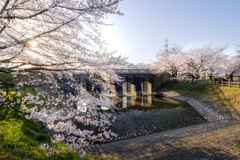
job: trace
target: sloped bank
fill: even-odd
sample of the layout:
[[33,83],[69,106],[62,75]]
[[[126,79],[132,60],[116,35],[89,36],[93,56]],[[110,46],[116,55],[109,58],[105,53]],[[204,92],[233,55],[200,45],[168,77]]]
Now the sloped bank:
[[228,109],[227,107],[223,106],[216,105],[213,101],[206,99],[194,96],[190,94],[184,94],[174,91],[161,91],[161,94],[165,97],[180,101],[182,101],[186,102],[191,106],[204,117],[207,121],[211,122],[214,121],[223,121],[240,120],[240,116],[236,113],[236,111]]

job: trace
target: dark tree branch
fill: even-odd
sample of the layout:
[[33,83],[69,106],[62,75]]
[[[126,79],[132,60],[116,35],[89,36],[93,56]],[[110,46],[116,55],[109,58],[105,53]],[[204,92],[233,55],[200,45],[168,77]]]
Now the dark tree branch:
[[7,17],[0,16],[0,18],[9,19],[29,19],[37,16],[40,15],[49,10],[49,8],[53,8],[57,6],[57,4],[53,5],[55,4],[53,2],[49,7],[43,10],[41,10],[41,11],[29,16],[25,17],[11,16],[5,16]]
[[[6,1],[3,7],[0,12],[0,14],[2,14],[4,10],[5,10],[8,5],[10,1],[11,0],[6,0]],[[1,17],[1,16],[0,15],[0,17]]]

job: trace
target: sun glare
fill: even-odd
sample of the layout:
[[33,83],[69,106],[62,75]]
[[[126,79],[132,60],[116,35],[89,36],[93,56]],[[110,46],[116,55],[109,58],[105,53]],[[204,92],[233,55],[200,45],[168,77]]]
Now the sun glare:
[[31,40],[30,45],[32,48],[36,48],[38,46],[38,42],[34,41],[32,41]]

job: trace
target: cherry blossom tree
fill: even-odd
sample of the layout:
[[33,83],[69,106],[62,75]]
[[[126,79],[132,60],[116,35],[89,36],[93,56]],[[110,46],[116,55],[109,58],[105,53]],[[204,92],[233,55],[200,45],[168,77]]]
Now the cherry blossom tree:
[[221,65],[219,63],[223,61],[224,53],[226,46],[224,46],[208,44],[209,45],[204,45],[200,47],[196,47],[191,49],[190,50],[185,52],[186,53],[182,55],[183,59],[182,65],[181,75],[187,75],[192,77],[192,83],[201,73],[205,73],[207,72],[212,74],[216,69],[218,65]]
[[[96,141],[102,141],[109,138],[118,136],[106,128],[116,119],[110,114],[99,112],[99,106],[108,106],[113,112],[115,108],[115,102],[102,94],[97,96],[92,93],[87,92],[85,88],[74,79],[73,70],[77,71],[88,72],[91,80],[93,84],[99,84],[106,88],[112,83],[122,81],[110,68],[113,64],[120,65],[125,62],[123,58],[114,56],[114,52],[107,52],[104,47],[105,42],[100,40],[101,32],[100,25],[105,25],[104,18],[106,14],[123,14],[117,8],[120,0],[47,0],[43,1],[31,0],[0,0],[0,72],[28,75],[27,82],[20,82],[15,85],[20,86],[43,86],[48,90],[38,90],[38,95],[34,96],[29,93],[26,97],[21,97],[21,93],[16,93],[14,98],[7,98],[5,94],[0,91],[0,107],[11,107],[20,112],[26,113],[25,118],[43,122],[46,126],[52,136],[52,142],[66,141],[69,152],[74,148],[79,150],[80,156],[84,156],[85,152],[81,148]],[[68,79],[65,83],[75,90],[75,94],[61,92],[59,82],[63,82],[63,78]],[[48,150],[47,157],[58,150],[49,144],[44,144],[39,147],[44,150]],[[35,104],[34,108],[27,108],[27,104]],[[30,72],[35,72],[39,76],[34,76]],[[74,108],[74,104],[78,106],[79,109]],[[20,109],[16,107],[21,105]],[[53,75],[58,73],[58,76]]]
[[183,50],[183,46],[174,45],[174,46],[168,49],[168,51],[162,51],[159,53],[157,53],[156,57],[158,60],[159,61],[155,62],[155,66],[157,69],[159,73],[165,72],[169,72],[173,77],[177,77],[179,72],[180,72],[181,68],[183,64],[182,65],[183,60],[182,57],[183,53],[182,48]]
[[223,72],[225,69],[225,64],[226,60],[228,57],[229,56],[226,55],[222,56],[218,63],[215,63],[217,64],[213,66],[208,69],[207,71],[203,72],[202,71],[202,75],[207,75],[211,81],[212,80],[213,80],[214,77],[224,77],[224,72]]
[[114,14],[121,14],[121,12],[116,10],[118,5],[119,0],[106,0],[102,1],[96,0],[56,0],[52,1],[18,0],[1,0],[0,25],[0,51],[1,55],[0,62],[1,62],[0,69],[3,72],[12,72],[16,69],[20,68],[25,71],[34,70],[59,71],[77,69],[81,69],[93,66],[101,67],[102,63],[98,63],[100,57],[112,58],[113,63],[116,63],[118,59],[113,57],[105,52],[99,55],[99,46],[101,47],[102,43],[100,38],[101,30],[99,26],[104,24],[103,19],[105,15],[109,13]]
[[238,72],[240,71],[240,59],[239,55],[231,55],[233,56],[226,57],[224,64],[223,72],[225,73],[226,78],[230,79],[231,82],[233,82],[233,75]]

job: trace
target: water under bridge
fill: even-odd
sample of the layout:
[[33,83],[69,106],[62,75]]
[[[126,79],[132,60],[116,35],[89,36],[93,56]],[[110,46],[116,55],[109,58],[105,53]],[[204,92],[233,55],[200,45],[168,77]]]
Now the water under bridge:
[[[163,84],[167,82],[171,77],[170,73],[165,72],[160,74],[156,72],[158,71],[157,70],[151,69],[113,69],[113,71],[123,78],[123,81],[120,83],[111,84],[111,87],[110,92],[114,94],[117,93],[118,95],[122,95],[133,96],[137,94],[143,94],[150,95],[155,90]],[[91,79],[89,79],[90,74],[90,70],[85,70],[83,71],[78,71],[74,72],[74,76],[78,82],[83,82],[81,83],[86,84],[86,88],[91,91],[94,91],[103,92],[103,88],[100,86],[92,86]]]

